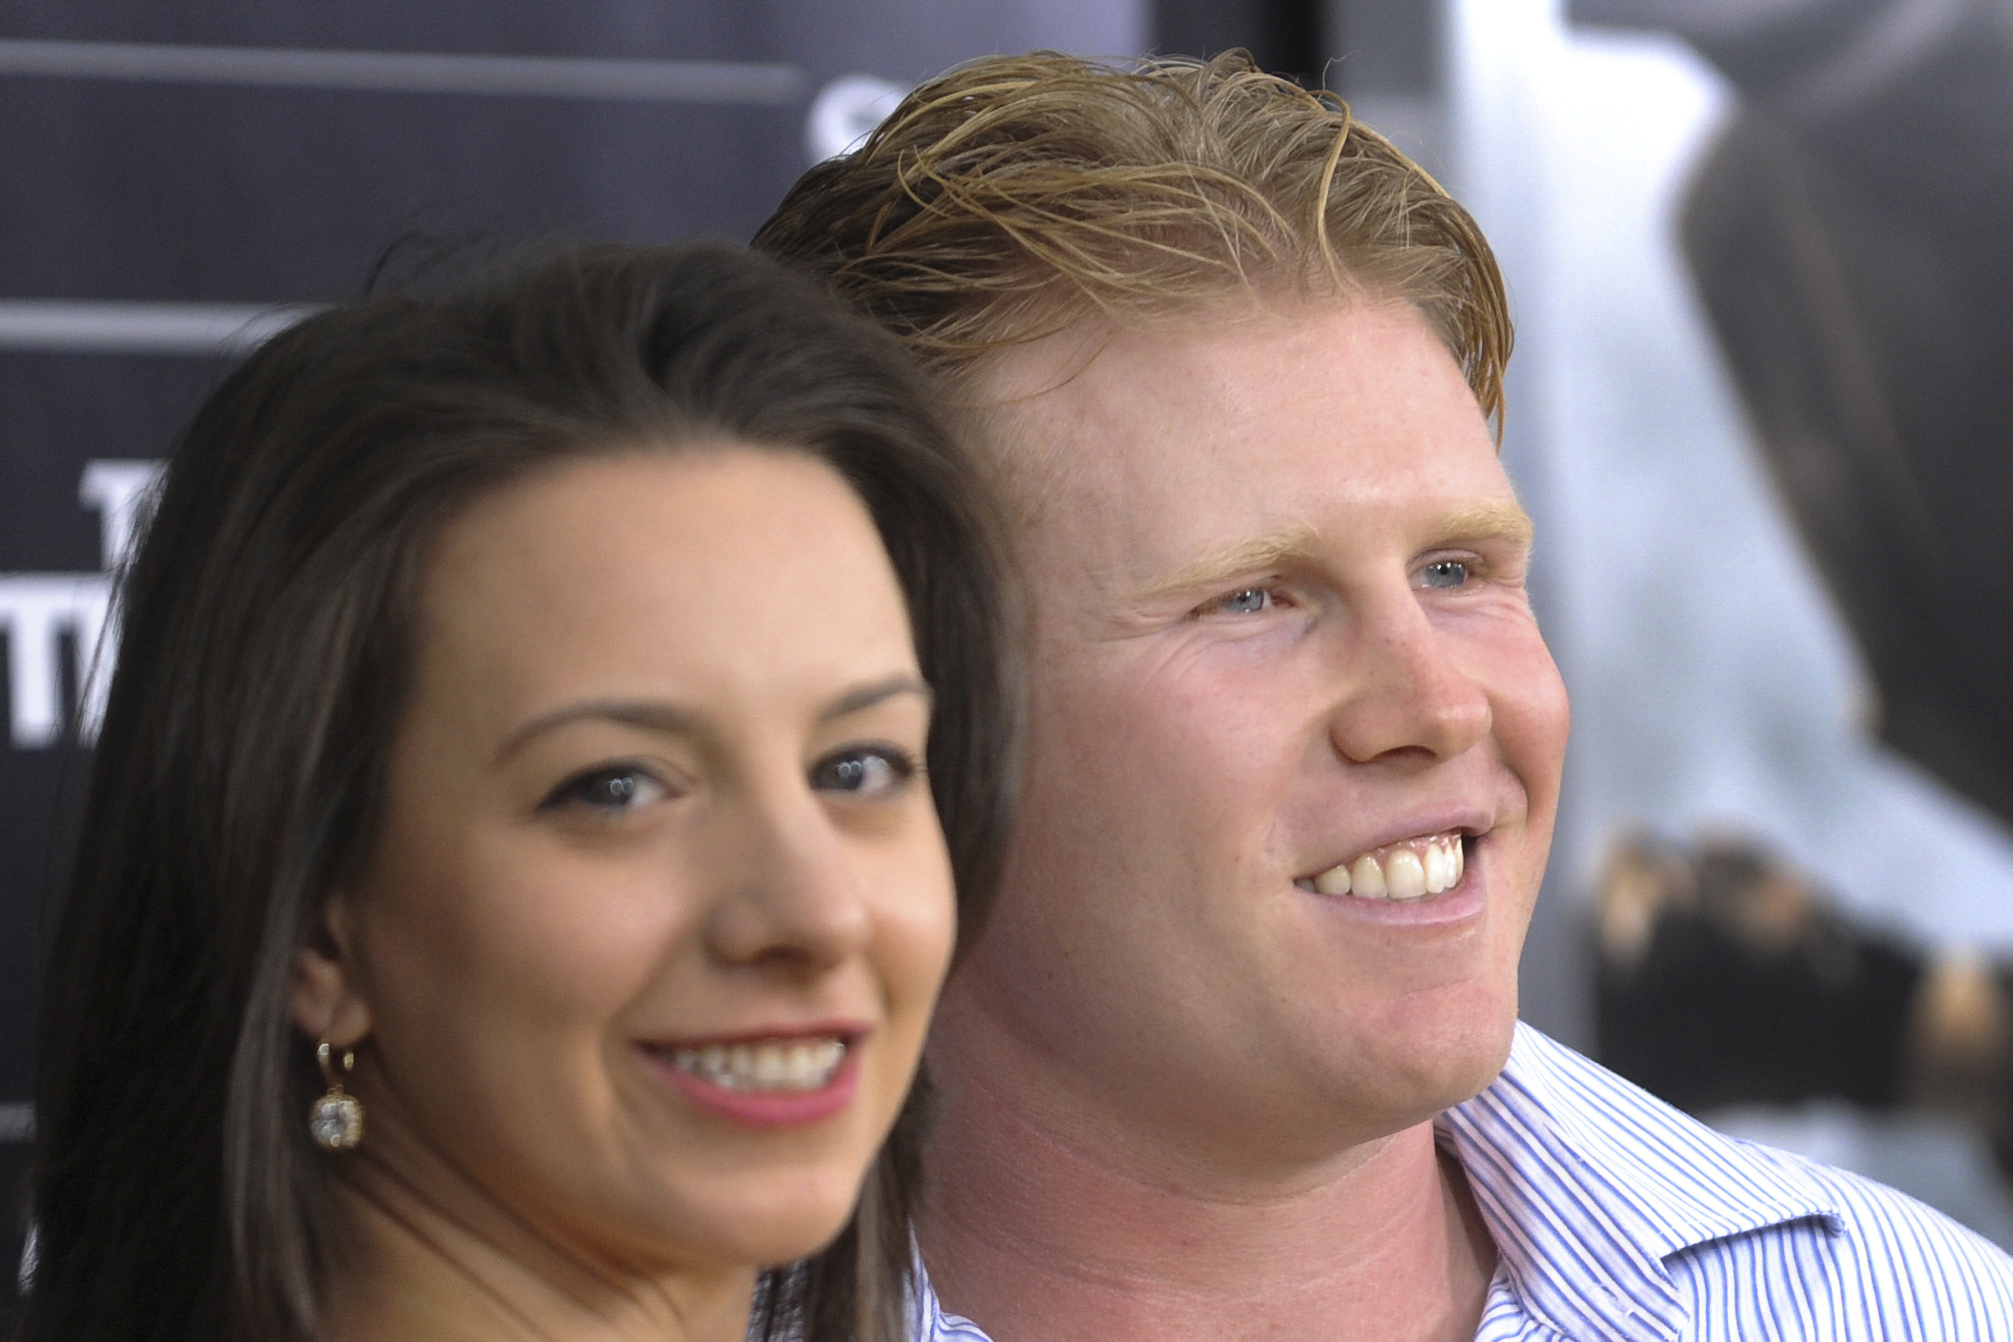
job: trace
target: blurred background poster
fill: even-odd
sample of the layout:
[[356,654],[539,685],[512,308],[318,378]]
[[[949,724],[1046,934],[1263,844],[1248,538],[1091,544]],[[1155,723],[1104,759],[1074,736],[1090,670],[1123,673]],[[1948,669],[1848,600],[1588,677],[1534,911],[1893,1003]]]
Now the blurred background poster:
[[[21,1251],[17,1193],[32,1131],[29,1038],[35,974],[83,759],[63,743],[89,734],[113,570],[143,523],[145,491],[178,426],[235,358],[299,307],[356,291],[394,238],[561,234],[643,241],[746,237],[801,170],[861,136],[907,86],[967,56],[1045,46],[1109,57],[1249,47],[1265,67],[1335,89],[1468,201],[1501,253],[1520,326],[1505,451],[1542,534],[1536,597],[1577,706],[1562,832],[1526,959],[1526,1017],[1581,1048],[1691,1049],[1707,1066],[1739,1049],[1707,1013],[1645,1040],[1612,1027],[1644,1002],[1711,1003],[1714,966],[1676,965],[1652,998],[1634,966],[1671,967],[1665,915],[1725,887],[1738,923],[1781,932],[1819,994],[1846,991],[1828,966],[1895,966],[1879,1018],[1910,1019],[1942,956],[1981,966],[1987,995],[2013,945],[2013,698],[1999,688],[2013,579],[1994,542],[2013,495],[2004,428],[2013,213],[2011,21],[1986,0],[1270,0],[738,0],[734,4],[619,0],[217,8],[168,0],[21,0],[0,21],[0,716],[0,1265]],[[1731,1081],[1690,1092],[1725,1125],[1869,1169],[2013,1243],[1987,1150],[1994,1116],[1921,1111],[1819,1075],[1781,1094]],[[1750,853],[1755,880],[1715,885],[1687,864],[1701,842]],[[1635,843],[1665,884],[1617,881],[1616,842]]]
[[[2012,490],[2005,307],[2013,281],[2013,154],[2001,133],[2013,100],[2013,19],[2003,5],[1949,0],[1464,0],[1450,10],[1457,187],[1500,250],[1520,316],[1508,450],[1541,529],[1539,600],[1576,709],[1550,897],[1526,961],[1527,1015],[1715,1122],[1901,1183],[2006,1242],[2013,1230],[1980,1137],[2005,1138],[2005,956],[2013,946],[2013,853],[2006,830],[2013,749],[2001,672],[2013,626],[2013,578],[1996,559]],[[1919,1017],[1966,997],[1983,1053],[1970,1125],[1915,1109]],[[1601,958],[1578,942],[1598,911]]]

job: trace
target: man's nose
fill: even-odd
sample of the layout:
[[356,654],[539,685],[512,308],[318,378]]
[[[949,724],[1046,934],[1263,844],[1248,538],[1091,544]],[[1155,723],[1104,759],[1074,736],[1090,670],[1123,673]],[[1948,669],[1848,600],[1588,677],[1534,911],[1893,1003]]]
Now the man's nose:
[[718,891],[707,916],[706,937],[710,952],[725,965],[770,967],[784,973],[816,973],[837,965],[864,947],[870,934],[870,909],[859,873],[830,817],[807,785],[771,790],[770,795],[748,799],[725,829]]
[[1359,604],[1346,637],[1341,692],[1331,719],[1331,736],[1338,753],[1354,763],[1411,757],[1424,761],[1455,758],[1482,740],[1492,727],[1492,707],[1484,687],[1454,658],[1451,634],[1437,625],[1408,586],[1403,592],[1386,592]]

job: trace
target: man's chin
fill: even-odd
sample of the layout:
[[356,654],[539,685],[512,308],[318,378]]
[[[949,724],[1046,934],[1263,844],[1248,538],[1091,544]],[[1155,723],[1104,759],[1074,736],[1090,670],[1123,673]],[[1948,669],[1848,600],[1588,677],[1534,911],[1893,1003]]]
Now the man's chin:
[[[1368,1103],[1385,1112],[1379,1125],[1394,1132],[1431,1118],[1474,1097],[1496,1080],[1507,1060],[1515,1030],[1516,1006],[1513,995],[1505,1005],[1491,1005],[1488,1010],[1463,1012],[1457,1018],[1415,1022],[1415,1029],[1397,1030],[1365,1047],[1354,1065],[1336,1069],[1339,1087],[1358,1104]],[[1353,1102],[1338,1094],[1339,1103]]]

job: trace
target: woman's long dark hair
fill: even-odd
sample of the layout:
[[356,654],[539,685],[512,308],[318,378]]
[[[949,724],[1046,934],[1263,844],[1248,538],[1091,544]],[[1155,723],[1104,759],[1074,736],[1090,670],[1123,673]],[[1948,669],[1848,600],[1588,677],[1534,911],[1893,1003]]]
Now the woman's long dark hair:
[[[835,467],[870,509],[905,593],[923,672],[937,693],[927,764],[958,882],[961,950],[978,930],[995,884],[1015,789],[1019,696],[995,529],[975,475],[904,358],[890,342],[781,270],[737,250],[583,247],[462,287],[364,297],[311,318],[257,350],[205,404],[172,457],[152,525],[124,587],[122,651],[94,761],[76,862],[51,949],[38,1021],[37,1141],[31,1185],[39,1257],[19,1323],[22,1342],[315,1338],[320,1289],[340,1242],[326,1157],[310,1143],[304,1117],[319,1084],[285,1007],[292,966],[326,892],[367,858],[380,820],[386,761],[414,667],[414,595],[429,540],[473,498],[551,462],[614,450],[690,451],[728,439],[806,453]],[[820,1339],[901,1337],[909,1275],[908,1212],[916,1191],[917,1105],[910,1104],[872,1174],[855,1220],[823,1254],[765,1277],[755,1326]]]

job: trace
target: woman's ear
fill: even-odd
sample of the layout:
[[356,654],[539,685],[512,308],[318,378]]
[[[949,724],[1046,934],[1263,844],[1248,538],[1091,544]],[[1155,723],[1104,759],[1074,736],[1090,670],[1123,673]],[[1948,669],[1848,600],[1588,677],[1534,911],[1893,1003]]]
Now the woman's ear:
[[339,890],[324,899],[313,931],[297,953],[289,996],[290,1013],[296,1026],[310,1041],[325,1041],[337,1048],[349,1048],[371,1031],[371,1015],[355,951],[354,905],[347,893]]

